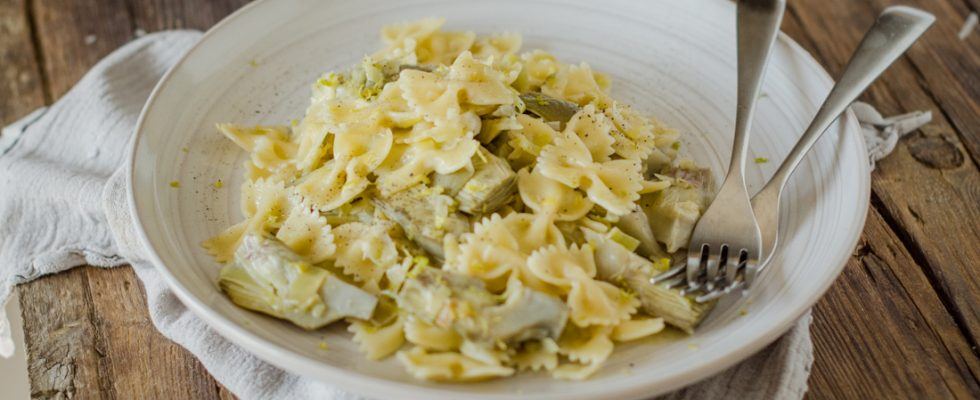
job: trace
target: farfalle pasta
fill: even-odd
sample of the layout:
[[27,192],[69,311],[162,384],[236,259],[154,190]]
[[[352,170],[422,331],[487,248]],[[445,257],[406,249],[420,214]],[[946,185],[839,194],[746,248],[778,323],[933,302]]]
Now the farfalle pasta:
[[327,72],[313,84],[311,100],[304,117],[288,126],[217,125],[218,130],[249,154],[241,193],[243,220],[202,244],[223,266],[218,284],[234,303],[312,330],[342,320],[366,357],[372,360],[397,359],[413,377],[441,381],[471,381],[507,377],[523,371],[544,371],[559,379],[584,379],[600,370],[620,342],[640,340],[663,330],[667,324],[690,331],[707,310],[675,290],[649,283],[649,277],[670,265],[669,255],[683,245],[703,205],[707,173],[676,159],[679,134],[612,97],[609,78],[584,63],[570,65],[541,50],[522,51],[522,37],[515,32],[481,36],[472,32],[442,30],[443,20],[433,18],[385,27],[381,34],[384,46],[347,71]]

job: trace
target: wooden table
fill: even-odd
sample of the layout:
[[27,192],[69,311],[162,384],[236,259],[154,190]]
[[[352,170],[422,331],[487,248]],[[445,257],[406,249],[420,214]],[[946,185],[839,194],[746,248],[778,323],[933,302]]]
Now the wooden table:
[[[879,163],[872,176],[871,205],[863,236],[844,272],[815,309],[812,330],[816,355],[808,395],[813,398],[975,398],[980,396],[980,358],[976,347],[980,333],[980,159],[980,32],[960,41],[956,36],[969,12],[977,12],[980,0],[903,0],[936,14],[938,23],[863,97],[888,116],[913,110],[932,110],[934,122],[902,140],[894,154]],[[214,381],[190,353],[159,335],[147,315],[144,290],[129,267],[107,270],[85,267],[37,280],[18,288],[25,326],[32,397],[42,398],[231,398],[230,394]],[[142,33],[175,28],[206,29],[247,1],[243,0],[0,0],[0,122],[9,123],[35,108],[56,101],[101,57]],[[836,76],[865,30],[890,0],[792,0],[782,28]]]

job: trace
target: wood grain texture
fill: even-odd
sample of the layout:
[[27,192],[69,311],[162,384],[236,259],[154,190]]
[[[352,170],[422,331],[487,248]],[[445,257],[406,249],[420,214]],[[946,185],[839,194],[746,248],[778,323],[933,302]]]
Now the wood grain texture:
[[155,330],[150,322],[141,286],[130,268],[124,267],[107,270],[83,267],[71,271],[46,277],[22,286],[20,292],[25,324],[31,394],[35,398],[89,398],[122,399],[134,397],[153,398],[208,399],[230,398],[230,394],[213,380],[195,358],[184,349],[166,339]]
[[32,0],[31,12],[34,19],[33,23],[41,60],[43,60],[43,72],[52,97],[57,99],[70,89],[86,71],[100,59],[132,38],[133,34],[127,8],[123,0],[90,0],[82,1],[60,0]]
[[[930,110],[933,114],[933,122],[900,142],[894,153],[879,163],[872,180],[873,202],[918,263],[953,316],[965,338],[975,346],[980,333],[980,280],[975,264],[980,257],[980,223],[980,174],[960,138],[980,136],[976,130],[958,131],[940,104],[934,103],[932,91],[940,78],[932,78],[932,85],[906,56],[890,68],[866,94],[864,98],[887,115],[916,110]],[[813,52],[823,61],[832,75],[837,75],[880,9],[877,5],[866,2],[837,2],[834,7],[818,7],[818,1],[791,2],[790,11],[799,20]],[[949,40],[940,22],[935,30],[928,31],[923,41],[913,46],[912,53],[918,52],[932,41]],[[966,49],[967,55],[962,52],[950,53],[946,57],[963,56],[965,64],[976,58],[976,49]],[[951,74],[950,70],[935,70],[928,74]],[[965,99],[969,107],[976,107],[976,99]],[[924,1],[924,6],[940,2]],[[962,78],[949,77],[949,82]]]
[[36,58],[25,0],[10,0],[0,2],[0,39],[0,74],[0,99],[8,99],[0,101],[0,123],[6,125],[45,103],[42,80]]
[[249,2],[249,0],[213,0],[209,1],[189,0],[128,0],[130,5],[134,24],[137,28],[149,32],[167,29],[187,29],[206,30],[226,16]]
[[898,398],[970,398],[979,392],[980,362],[933,290],[927,278],[878,212],[872,209],[867,222],[862,241],[842,275],[816,307],[812,329],[816,357],[810,381],[810,398],[858,398],[875,399]]
[[[881,162],[873,176],[873,202],[861,244],[840,278],[815,308],[815,361],[808,398],[977,398],[980,366],[976,345],[980,324],[980,290],[972,261],[979,259],[980,173],[977,169],[980,140],[978,130],[978,32],[961,42],[955,36],[968,12],[977,10],[980,0],[905,0],[937,14],[938,22],[915,48],[883,76],[864,97],[888,116],[912,110],[932,110],[935,122],[901,141],[896,153]],[[231,398],[188,352],[162,337],[150,324],[143,289],[129,267],[106,270],[85,267],[20,286],[33,398]],[[62,95],[102,56],[141,33],[167,29],[206,29],[243,4],[245,0],[8,0],[0,2],[0,78],[0,119],[6,122]],[[782,30],[802,44],[836,77],[866,28],[890,0],[793,0]]]
[[25,339],[28,357],[28,373],[31,383],[31,397],[41,399],[68,399],[76,397],[98,399],[109,399],[116,396],[108,377],[102,378],[106,371],[104,339],[94,320],[85,270],[78,269],[40,279],[20,287],[20,303],[24,320]]

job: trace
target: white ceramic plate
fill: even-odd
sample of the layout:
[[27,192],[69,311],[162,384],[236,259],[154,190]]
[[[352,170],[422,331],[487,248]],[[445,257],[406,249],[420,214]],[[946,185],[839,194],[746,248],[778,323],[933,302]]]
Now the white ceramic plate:
[[[669,335],[619,346],[601,371],[589,380],[580,382],[555,381],[543,374],[521,374],[513,378],[473,384],[441,384],[415,381],[392,359],[381,362],[367,361],[340,326],[314,333],[236,307],[221,294],[215,284],[218,266],[198,244],[239,219],[238,191],[244,154],[214,130],[214,123],[281,124],[303,116],[311,82],[324,71],[346,68],[380,46],[378,31],[383,25],[429,16],[447,17],[447,28],[483,32],[518,31],[524,35],[526,49],[542,48],[569,62],[585,61],[614,78],[613,95],[683,131],[683,151],[721,178],[730,152],[735,105],[735,4],[723,0],[601,1],[508,0],[500,1],[457,1],[435,0],[382,1],[265,0],[247,6],[212,29],[158,85],[142,114],[131,160],[131,204],[145,248],[181,300],[222,335],[260,357],[287,370],[379,398],[578,399],[647,397],[682,387],[725,369],[772,342],[815,302],[836,277],[854,247],[863,226],[869,195],[869,175],[865,152],[854,117],[849,114],[822,139],[796,173],[784,197],[782,242],[773,267],[751,298],[721,305],[693,336]],[[782,36],[776,46],[756,115],[750,156],[780,160],[799,136],[833,82],[816,62],[788,37]],[[777,167],[776,162],[748,165],[749,185],[756,190]],[[220,178],[227,183],[221,190],[211,185]],[[322,339],[329,344],[328,352],[318,349]],[[182,188],[172,189],[167,183],[179,180]]]

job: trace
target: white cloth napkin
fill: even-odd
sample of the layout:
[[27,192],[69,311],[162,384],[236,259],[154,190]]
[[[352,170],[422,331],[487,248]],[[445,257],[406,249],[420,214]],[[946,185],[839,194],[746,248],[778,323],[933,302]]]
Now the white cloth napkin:
[[885,118],[873,107],[863,102],[856,102],[850,107],[860,123],[867,148],[870,164],[873,169],[877,161],[883,158],[892,152],[897,144],[899,138],[918,129],[932,120],[931,111],[916,111],[891,117]]
[[[152,322],[163,335],[192,352],[218,381],[242,399],[359,399],[339,388],[285,372],[255,357],[221,337],[188,310],[169,289],[155,268],[142,257],[143,250],[133,230],[127,199],[123,163],[140,109],[161,76],[201,35],[193,31],[172,31],[147,35],[129,43],[99,62],[73,89],[51,107],[37,111],[3,130],[0,142],[0,306],[6,301],[14,285],[85,264],[107,268],[130,263],[145,287]],[[800,399],[805,392],[813,358],[809,327],[811,318],[808,313],[781,339],[740,364],[720,374],[667,396],[671,399],[720,398],[759,399]],[[9,327],[0,307],[0,355],[12,353]],[[888,129],[875,130],[872,124],[868,134],[887,142]]]

